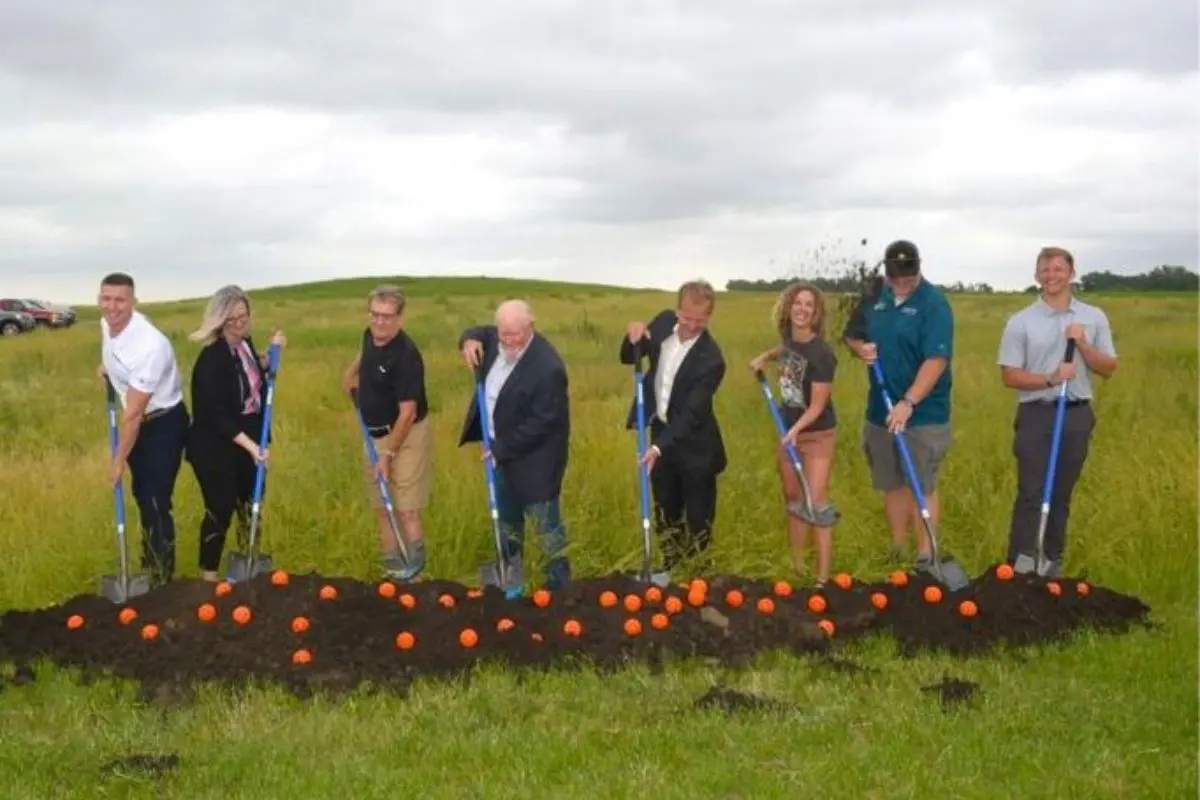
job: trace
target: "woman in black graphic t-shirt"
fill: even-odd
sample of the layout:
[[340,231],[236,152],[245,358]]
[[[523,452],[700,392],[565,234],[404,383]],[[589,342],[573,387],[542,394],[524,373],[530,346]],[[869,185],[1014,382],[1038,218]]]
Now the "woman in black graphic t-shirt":
[[[777,449],[778,467],[789,514],[788,523],[793,567],[803,573],[804,551],[810,525],[816,529],[817,551],[817,581],[819,585],[828,579],[831,565],[831,528],[838,516],[828,498],[828,487],[836,446],[837,418],[831,395],[837,364],[836,351],[825,341],[826,305],[822,292],[811,284],[797,283],[786,288],[777,301],[772,315],[781,343],[762,353],[751,362],[752,369],[761,370],[771,360],[778,364],[782,416],[789,429]],[[812,493],[811,502],[816,515],[811,522],[807,521],[802,487],[787,452],[786,442],[792,443],[801,459]]]

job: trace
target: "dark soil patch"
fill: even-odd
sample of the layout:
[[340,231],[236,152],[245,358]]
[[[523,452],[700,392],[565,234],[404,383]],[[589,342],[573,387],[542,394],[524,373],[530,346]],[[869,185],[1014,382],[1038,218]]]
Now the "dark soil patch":
[[[122,625],[118,607],[96,595],[80,595],[59,606],[31,611],[13,610],[0,617],[0,661],[18,665],[18,679],[33,679],[29,665],[44,657],[61,667],[81,669],[85,681],[105,675],[136,680],[150,697],[182,697],[203,681],[238,686],[277,683],[301,696],[366,687],[403,692],[416,676],[468,676],[473,665],[486,659],[521,668],[617,668],[634,660],[659,669],[667,659],[698,657],[718,665],[742,666],[766,649],[817,655],[819,663],[854,671],[855,666],[829,659],[831,646],[870,632],[894,635],[904,655],[934,649],[965,655],[1059,640],[1082,628],[1116,632],[1147,621],[1148,607],[1135,598],[1093,586],[1080,595],[1075,579],[1060,579],[1061,594],[1051,594],[1044,579],[998,579],[992,568],[965,589],[931,604],[921,596],[930,579],[911,574],[906,586],[855,582],[846,590],[832,583],[820,592],[828,607],[816,614],[807,607],[814,590],[800,587],[786,597],[773,593],[774,582],[730,576],[707,577],[708,593],[701,607],[689,604],[687,587],[671,586],[656,603],[647,600],[646,586],[622,574],[578,581],[553,594],[547,607],[538,607],[531,598],[509,601],[493,589],[471,597],[463,584],[434,580],[395,586],[395,597],[381,597],[378,584],[316,575],[292,575],[286,586],[273,585],[268,575],[234,587],[231,594],[216,598],[213,585],[196,580],[177,581],[131,602],[138,618]],[[642,597],[641,609],[603,608],[598,600],[604,591]],[[233,621],[233,609],[244,604],[254,615],[247,625]],[[211,602],[217,617],[208,623],[198,619],[197,607]],[[978,604],[978,614],[965,618],[958,609],[964,599]],[[405,631],[415,638],[412,649],[399,649],[396,636]],[[725,599],[730,588],[742,592],[744,603],[732,608]],[[463,629],[473,629],[478,640],[469,648],[459,642]],[[319,591],[325,584],[337,588],[337,599],[320,600]],[[309,629],[297,634],[291,629],[294,617],[306,617]],[[775,609],[764,614],[755,606],[761,598],[771,598]],[[623,627],[631,618],[640,622],[641,632],[631,636]],[[159,626],[155,639],[141,638],[147,622]],[[677,614],[664,610],[669,597],[683,603]],[[666,614],[670,623],[661,630],[652,624],[655,615]],[[569,635],[563,628],[569,620],[580,624],[580,635]],[[83,616],[83,625],[73,630],[66,624],[73,615]],[[294,654],[303,648],[312,660],[294,664]],[[871,603],[876,592],[888,598],[883,610]],[[411,609],[398,601],[406,593],[416,601]],[[438,604],[443,594],[454,599],[451,609]],[[834,624],[832,635],[817,625],[824,619]],[[498,630],[498,621],[512,620],[511,630]]]
[[944,676],[940,683],[922,687],[922,691],[926,693],[938,693],[942,708],[947,711],[960,704],[968,703],[976,697],[979,687],[977,683]]
[[696,700],[694,704],[696,708],[708,710],[714,709],[730,714],[742,711],[761,711],[777,713],[795,710],[795,705],[760,695],[746,693],[723,687],[712,687],[703,695]]

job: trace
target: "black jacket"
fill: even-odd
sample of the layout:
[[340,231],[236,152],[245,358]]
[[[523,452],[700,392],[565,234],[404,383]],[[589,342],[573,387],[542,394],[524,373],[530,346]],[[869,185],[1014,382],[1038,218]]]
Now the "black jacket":
[[[204,347],[193,366],[191,378],[192,421],[188,436],[187,457],[190,462],[228,459],[246,452],[232,440],[240,432],[245,433],[257,443],[260,439],[263,418],[261,409],[258,414],[246,415],[242,413],[244,398],[249,391],[249,385],[239,359],[233,354],[225,338],[220,338]],[[252,340],[246,337],[261,381],[262,400],[265,408],[266,396],[266,372]]]
[[[727,456],[714,408],[714,397],[723,379],[726,367],[722,352],[708,330],[704,330],[683,360],[674,379],[666,415],[669,421],[665,426],[651,424],[657,409],[655,391],[656,376],[662,344],[672,334],[676,321],[675,311],[668,309],[659,313],[647,326],[647,335],[635,349],[626,336],[621,338],[620,363],[631,365],[635,363],[638,350],[649,360],[649,367],[643,377],[646,422],[650,429],[650,443],[658,446],[664,459],[671,458],[683,471],[714,474],[722,473],[727,464]],[[636,398],[627,417],[626,428],[634,428],[636,424]]]
[[[522,503],[546,502],[560,495],[567,466],[570,430],[569,390],[566,368],[555,348],[540,334],[535,332],[525,352],[500,391],[494,412],[495,427],[492,452],[508,489]],[[484,354],[479,375],[484,379],[499,355],[496,326],[490,325],[466,329],[458,339],[459,350],[467,339],[474,339],[483,342]],[[481,441],[480,410],[476,401],[476,384],[471,399],[458,445]]]

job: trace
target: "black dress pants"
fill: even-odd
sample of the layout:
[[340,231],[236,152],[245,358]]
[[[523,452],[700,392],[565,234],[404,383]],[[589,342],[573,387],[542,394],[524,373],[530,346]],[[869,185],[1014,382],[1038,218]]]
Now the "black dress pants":
[[228,447],[193,460],[192,465],[203,498],[205,513],[200,527],[199,566],[202,571],[218,571],[226,540],[227,531],[236,516],[238,545],[243,551],[248,543],[249,526],[256,472],[256,465],[250,455],[242,448],[230,442]]
[[650,474],[656,527],[662,543],[664,569],[669,571],[682,560],[703,555],[711,545],[713,523],[715,518],[717,497],[717,475],[709,472],[687,471],[668,455],[657,460]]
[[[1031,557],[1035,556],[1037,531],[1040,519],[1042,495],[1048,467],[1056,408],[1054,403],[1030,402],[1019,405],[1014,423],[1013,453],[1017,463],[1018,487],[1012,510],[1008,555],[1007,559],[1011,564],[1021,552]],[[1072,492],[1083,470],[1096,420],[1091,404],[1068,405],[1065,410],[1057,463],[1044,541],[1046,559],[1061,561],[1066,548],[1066,534]]]

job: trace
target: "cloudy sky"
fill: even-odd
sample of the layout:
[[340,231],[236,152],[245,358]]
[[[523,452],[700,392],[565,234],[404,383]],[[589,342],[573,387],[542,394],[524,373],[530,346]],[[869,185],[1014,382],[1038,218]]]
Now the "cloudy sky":
[[1197,266],[1197,12],[1195,0],[1011,0],[973,4],[955,0],[689,0],[505,0],[306,2],[279,0],[138,3],[85,0],[0,0],[0,293],[90,303],[104,271],[129,269],[147,300],[203,295],[230,281],[251,287],[355,275],[489,274],[669,287],[697,274],[713,281],[822,272],[857,254],[863,236],[873,260],[890,238],[917,241],[932,279],[1020,287],[1030,282],[1033,256],[1044,243],[1074,249],[1081,268],[1140,272],[1162,262]]

